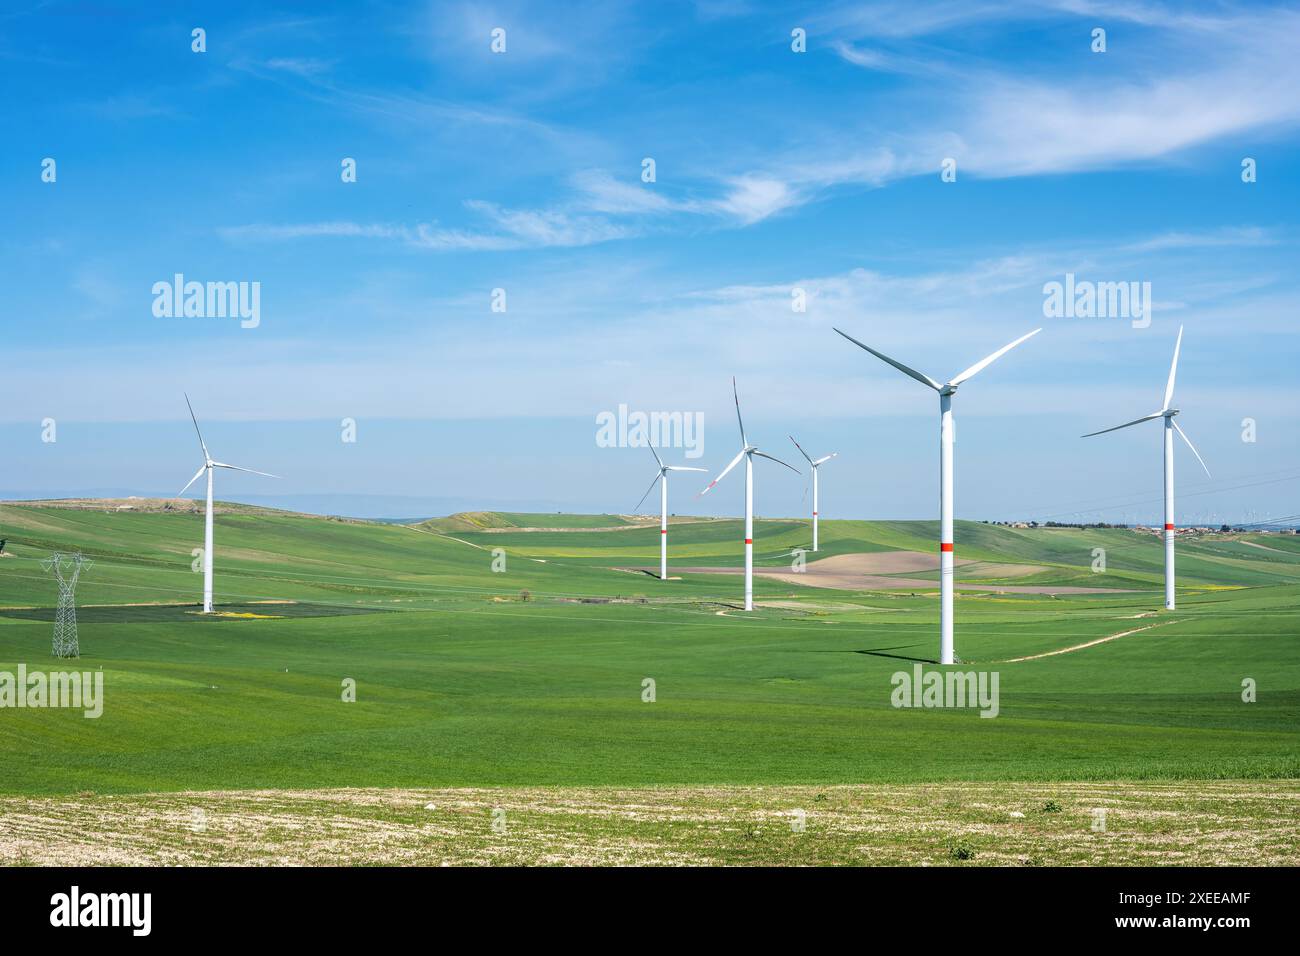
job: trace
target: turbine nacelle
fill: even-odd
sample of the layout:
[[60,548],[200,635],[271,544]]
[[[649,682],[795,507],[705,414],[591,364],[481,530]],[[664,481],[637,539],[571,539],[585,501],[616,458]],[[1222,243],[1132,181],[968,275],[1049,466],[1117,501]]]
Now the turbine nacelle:
[[646,491],[633,510],[634,515],[660,480],[666,481],[666,477],[670,472],[679,471],[692,471],[703,472],[707,469],[688,466],[670,466],[663,462],[653,445],[648,445],[659,467],[657,474]]
[[942,396],[952,396],[960,385],[974,376],[1015,347],[1043,330],[1038,328],[1020,337],[956,375],[943,385],[931,377],[908,366],[866,345],[835,327],[836,332],[846,339],[912,378],[936,391]]
[[743,460],[747,460],[748,464],[752,465],[752,457],[756,455],[773,461],[793,471],[797,474],[801,474],[797,469],[785,462],[760,450],[757,446],[749,443],[745,431],[740,411],[736,381],[733,376],[733,397],[735,401],[739,428],[742,440],[742,448],[735,457],[704,490],[700,492],[698,496],[703,496],[714,487],[738,464]]
[[821,465],[832,459],[838,455],[838,453],[833,453],[814,460],[790,434],[790,439],[795,446],[809,463],[811,468],[815,470]]
[[195,481],[214,468],[221,468],[240,471],[266,477],[279,478],[275,475],[220,462],[211,458],[187,395],[185,395],[186,400],[201,448],[204,458],[204,464],[181,490],[176,497],[181,497]]
[[1086,434],[1081,437],[1090,437],[1122,429],[1156,419],[1166,419],[1187,445],[1197,459],[1208,477],[1212,478],[1208,467],[1191,441],[1174,419],[1180,414],[1180,409],[1171,406],[1184,328],[1180,326],[1166,387],[1162,409],[1132,421],[1095,432]]

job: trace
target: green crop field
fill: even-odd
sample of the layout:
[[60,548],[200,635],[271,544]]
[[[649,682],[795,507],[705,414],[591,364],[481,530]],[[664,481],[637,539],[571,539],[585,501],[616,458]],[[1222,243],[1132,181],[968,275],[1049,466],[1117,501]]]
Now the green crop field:
[[[589,806],[593,789],[698,794],[702,803],[753,806],[768,787],[775,805],[799,792],[814,820],[817,788],[955,786],[1031,787],[1035,802],[1059,783],[1069,811],[1082,814],[1089,782],[1114,795],[1130,780],[1173,788],[1189,800],[1208,783],[1265,798],[1257,817],[1294,821],[1300,760],[1300,538],[1254,534],[1179,540],[1179,608],[1162,610],[1160,543],[1152,536],[1124,530],[1018,529],[958,522],[959,582],[956,649],[965,669],[998,673],[1001,697],[995,720],[976,710],[891,707],[892,674],[936,667],[937,597],[925,572],[881,572],[907,579],[901,587],[829,588],[758,576],[753,614],[738,611],[740,522],[692,519],[672,526],[670,561],[681,579],[662,582],[640,570],[658,564],[658,528],[623,516],[474,515],[410,527],[241,510],[216,515],[216,616],[197,613],[202,576],[191,569],[203,530],[200,514],[2,505],[0,509],[0,669],[103,671],[104,714],[93,720],[72,709],[0,709],[0,859],[22,860],[21,817],[154,794],[372,790],[581,793]],[[934,523],[825,521],[820,559],[933,551]],[[57,590],[39,561],[55,550],[80,550],[94,561],[77,586],[81,659],[58,666],[49,654]],[[764,569],[789,569],[791,550],[809,545],[806,521],[761,519],[756,526],[756,560]],[[722,861],[799,862],[798,843],[767,853],[722,847]],[[1268,858],[1296,862],[1296,830],[1288,824]],[[671,827],[656,836],[666,861],[672,858]],[[864,860],[842,846],[822,861]],[[1097,548],[1106,549],[1106,571],[1091,570]],[[1254,682],[1258,699],[1243,702],[1243,682]],[[355,681],[356,702],[342,700],[346,680]]]

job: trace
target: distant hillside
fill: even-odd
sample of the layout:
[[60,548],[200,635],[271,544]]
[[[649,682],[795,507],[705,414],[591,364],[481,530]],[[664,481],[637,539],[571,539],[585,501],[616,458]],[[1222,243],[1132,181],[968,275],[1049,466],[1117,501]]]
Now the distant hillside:
[[[418,529],[445,533],[533,531],[585,531],[641,528],[657,524],[658,518],[652,515],[592,515],[548,513],[474,512],[462,512],[445,517],[431,519],[414,525]],[[695,521],[710,521],[717,519],[689,517],[673,517],[672,522]]]
[[[0,501],[0,506],[106,512],[134,512],[154,514],[204,514],[204,501],[185,498],[148,498],[131,496],[123,498],[97,498],[31,499]],[[272,515],[314,518],[320,520],[360,520],[308,514],[281,509],[227,501],[214,501],[214,515]]]
[[[654,595],[648,580],[627,571],[657,566],[661,538],[652,516],[513,513],[460,513],[416,527],[296,514],[219,502],[216,557],[218,592],[222,603],[277,600],[386,606],[453,600],[517,600],[524,591],[558,600]],[[80,551],[96,562],[77,592],[86,605],[123,605],[196,601],[195,551],[204,538],[201,504],[183,499],[85,499],[0,505],[0,607],[49,607],[53,583],[38,565],[54,551]],[[1026,586],[1158,589],[1162,583],[1163,547],[1156,535],[1127,530],[1015,529],[959,521],[956,536],[961,579]],[[1251,534],[1179,538],[1179,584],[1185,589],[1300,584],[1300,536]],[[821,525],[821,550],[811,561],[898,551],[934,555],[937,523],[828,520]],[[669,561],[677,569],[734,569],[743,561],[743,522],[737,519],[674,518]],[[794,552],[811,545],[808,520],[762,518],[755,525],[755,565],[770,570],[790,568]],[[701,570],[674,583],[673,599],[735,598],[735,583]],[[494,573],[492,551],[508,551],[509,575]],[[901,575],[937,581],[936,574],[899,565]],[[769,594],[792,594],[789,582],[765,582]],[[1093,570],[1099,553],[1105,554],[1105,574]],[[1004,565],[1033,566],[1010,572]]]

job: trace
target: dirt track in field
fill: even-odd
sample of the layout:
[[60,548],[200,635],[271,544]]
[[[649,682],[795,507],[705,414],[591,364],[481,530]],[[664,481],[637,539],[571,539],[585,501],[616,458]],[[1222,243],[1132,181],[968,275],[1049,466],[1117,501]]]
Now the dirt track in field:
[[[933,590],[939,587],[938,580],[897,576],[912,573],[937,571],[940,564],[936,555],[909,551],[890,551],[885,552],[838,555],[808,562],[803,572],[769,568],[754,568],[755,576],[806,586],[850,590],[883,590],[888,589]],[[1027,594],[1127,593],[1119,589],[1072,586],[980,584],[957,580],[955,589]],[[1000,579],[1026,576],[1046,570],[1043,566],[984,562],[956,558],[957,572],[971,577]],[[673,569],[678,573],[708,573],[741,574],[744,568],[715,568],[692,567]]]
[[1174,623],[1178,621],[1164,621],[1110,635],[1079,644],[1059,649],[1007,660],[1002,663],[1017,663],[1045,658],[1074,652],[1130,636],[1144,631]]

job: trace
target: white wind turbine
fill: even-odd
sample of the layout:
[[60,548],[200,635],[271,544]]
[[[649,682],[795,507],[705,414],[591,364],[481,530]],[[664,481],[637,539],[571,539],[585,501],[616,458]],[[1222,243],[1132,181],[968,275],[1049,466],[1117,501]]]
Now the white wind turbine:
[[839,454],[833,453],[815,460],[810,457],[793,437],[789,436],[791,440],[803,456],[809,461],[812,473],[812,551],[816,553],[819,549],[818,543],[819,497],[818,470],[820,466]]
[[1117,426],[1082,436],[1087,437],[1117,430],[1159,418],[1164,420],[1163,462],[1164,466],[1164,525],[1163,530],[1165,561],[1165,608],[1171,610],[1175,609],[1175,545],[1173,432],[1177,432],[1187,444],[1208,476],[1212,477],[1203,460],[1184,432],[1174,419],[1179,413],[1178,409],[1169,407],[1172,401],[1183,330],[1180,325],[1161,409],[1136,420]]
[[204,441],[191,405],[186,394],[186,401],[199,439],[205,462],[176,497],[181,497],[190,486],[206,473],[205,543],[203,553],[204,584],[203,605],[203,613],[212,613],[213,577],[213,471],[217,468],[223,468],[276,478],[281,477],[215,461],[211,457]]
[[954,664],[953,631],[953,569],[954,557],[953,526],[953,444],[952,397],[959,386],[1015,347],[1039,332],[1042,328],[1036,329],[1012,342],[963,371],[943,384],[877,351],[839,330],[835,329],[842,336],[892,366],[939,393],[941,418],[940,451],[940,591],[941,603],[940,664]]
[[660,567],[660,580],[667,580],[667,556],[668,510],[667,497],[668,473],[675,471],[703,472],[707,469],[685,466],[668,466],[663,463],[654,447],[650,445],[650,449],[659,467],[659,472],[633,511],[635,513],[653,489],[656,482],[661,482],[661,510],[660,543],[661,558]]
[[753,506],[753,464],[752,460],[755,455],[771,460],[799,474],[798,470],[783,461],[761,451],[755,446],[748,443],[740,413],[736,383],[733,376],[733,391],[742,441],[742,449],[738,454],[726,467],[699,495],[705,494],[720,482],[743,458],[745,463],[745,611],[753,610],[752,592]]

